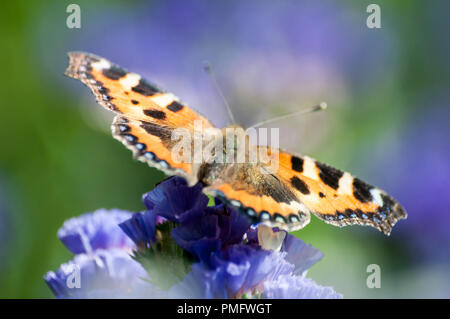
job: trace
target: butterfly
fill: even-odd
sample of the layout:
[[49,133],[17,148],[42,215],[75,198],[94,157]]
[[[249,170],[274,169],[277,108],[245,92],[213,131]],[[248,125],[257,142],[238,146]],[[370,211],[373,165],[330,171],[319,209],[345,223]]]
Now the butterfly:
[[[174,132],[182,129],[195,135],[196,130],[195,126],[200,124],[202,129],[220,133],[226,130],[217,128],[205,117],[196,112],[170,93],[145,80],[138,74],[129,72],[105,59],[91,54],[80,52],[69,52],[69,65],[64,75],[80,80],[89,87],[94,94],[98,103],[107,109],[117,114],[112,122],[112,135],[133,152],[135,158],[161,170],[167,174],[181,176],[192,186],[201,181],[204,193],[213,196],[234,207],[249,217],[253,222],[290,231],[301,229],[310,222],[310,212],[326,223],[340,227],[355,224],[371,226],[388,235],[398,220],[408,217],[401,205],[384,191],[368,184],[356,177],[306,156],[301,156],[267,146],[255,146],[259,151],[263,151],[271,158],[277,158],[278,165],[274,168],[262,161],[222,162],[213,160],[203,162],[175,160],[173,156],[176,145],[173,139]],[[232,148],[227,145],[222,152],[227,153]]]

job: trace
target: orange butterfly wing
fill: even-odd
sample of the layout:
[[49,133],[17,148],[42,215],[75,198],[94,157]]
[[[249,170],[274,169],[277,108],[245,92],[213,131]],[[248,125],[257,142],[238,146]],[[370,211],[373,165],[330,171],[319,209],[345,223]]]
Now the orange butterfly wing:
[[214,128],[207,118],[199,114],[181,102],[176,96],[161,89],[143,79],[141,76],[135,73],[130,73],[105,59],[91,54],[79,52],[69,52],[69,65],[65,73],[68,76],[80,80],[90,88],[95,95],[98,103],[108,109],[127,117],[148,122],[154,122],[162,124],[168,123],[173,127],[180,127],[193,128],[196,120],[206,128]]
[[144,80],[140,75],[128,72],[116,65],[105,59],[91,54],[79,52],[69,52],[69,65],[65,73],[68,76],[79,80],[89,87],[96,97],[97,102],[107,109],[119,114],[114,120],[112,127],[113,136],[133,151],[134,155],[137,159],[161,170],[170,175],[178,175],[186,178],[191,185],[197,182],[197,167],[189,162],[175,161],[172,156],[172,151],[174,144],[171,139],[172,133],[175,129],[184,128],[193,133],[194,127],[201,129],[215,129],[208,119],[188,107],[172,94],[167,92]]
[[221,164],[215,169],[213,164],[212,169],[202,178],[202,182],[207,186],[203,189],[205,193],[214,196],[235,207],[252,219],[255,222],[291,231],[302,228],[308,224],[310,220],[310,216],[308,208],[301,203],[288,184],[278,178],[275,174],[269,172],[261,173],[264,168],[261,164],[242,163],[244,164]]
[[264,148],[274,160],[278,159],[278,164],[277,174],[285,181],[291,185],[300,201],[318,217],[327,223],[338,226],[343,226],[355,224],[373,226],[388,235],[398,220],[405,219],[407,215],[403,207],[384,191],[366,183],[348,173],[331,167],[306,156],[302,157],[285,152]]
[[[276,171],[265,176],[255,169],[261,166],[251,165],[243,170],[235,165],[223,166],[220,172],[214,172],[207,181],[206,193],[221,197],[231,204],[241,209],[250,217],[257,221],[292,231],[304,227],[309,221],[309,210],[327,223],[339,226],[355,224],[368,225],[376,228],[388,235],[397,221],[407,217],[406,212],[394,199],[378,188],[369,185],[347,173],[333,168],[308,157],[303,157],[264,147],[258,147],[268,152],[278,164]],[[172,151],[174,145],[171,139],[172,131],[178,128],[187,128],[192,134],[196,124],[199,129],[216,129],[207,119],[182,103],[173,94],[166,92],[141,78],[138,74],[128,72],[107,60],[91,54],[76,52],[69,52],[70,62],[65,74],[81,81],[91,89],[100,105],[118,114],[114,120],[112,130],[114,137],[131,149],[136,158],[162,170],[170,175],[179,175],[185,177],[191,185],[197,182],[198,167],[186,162],[177,162],[173,160]],[[229,171],[242,171],[240,176],[226,177],[225,168]],[[247,184],[242,183],[242,177],[248,179]],[[218,182],[215,177],[223,177]]]

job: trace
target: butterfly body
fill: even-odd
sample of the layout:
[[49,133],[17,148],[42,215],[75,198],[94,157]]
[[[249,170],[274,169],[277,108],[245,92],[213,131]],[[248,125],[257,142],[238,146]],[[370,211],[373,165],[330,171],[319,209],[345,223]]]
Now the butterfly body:
[[[356,224],[372,226],[389,235],[396,222],[407,217],[406,212],[394,199],[381,190],[364,182],[348,173],[331,167],[306,156],[301,156],[264,146],[250,146],[249,137],[241,127],[234,125],[221,129],[215,127],[208,119],[194,111],[173,95],[144,80],[137,74],[128,72],[107,60],[94,55],[80,52],[69,52],[70,62],[65,74],[80,80],[93,91],[98,103],[117,114],[112,125],[112,135],[131,150],[135,158],[161,170],[170,175],[183,176],[191,186],[201,181],[205,193],[217,197],[240,210],[255,222],[291,231],[303,228],[310,220],[310,212],[330,225],[341,226]],[[186,133],[191,137],[182,152],[177,149],[179,145],[174,137],[178,132],[180,137]],[[180,153],[187,154],[191,160],[177,160],[175,155]],[[253,152],[266,155],[270,162],[252,156]],[[202,156],[198,150],[209,149],[208,156]]]

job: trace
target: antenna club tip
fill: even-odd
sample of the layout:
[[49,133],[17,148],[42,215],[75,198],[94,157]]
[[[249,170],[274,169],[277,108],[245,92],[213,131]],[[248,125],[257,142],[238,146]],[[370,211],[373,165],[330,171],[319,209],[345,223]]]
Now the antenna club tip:
[[325,110],[325,108],[326,110],[328,106],[326,102],[321,102],[319,105],[321,109]]

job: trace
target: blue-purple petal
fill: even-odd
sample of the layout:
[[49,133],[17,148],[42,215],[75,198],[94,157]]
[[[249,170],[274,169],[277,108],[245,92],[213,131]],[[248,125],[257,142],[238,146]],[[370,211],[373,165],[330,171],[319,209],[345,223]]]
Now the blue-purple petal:
[[119,227],[118,224],[131,217],[132,213],[125,211],[115,209],[111,210],[100,209],[92,213],[87,213],[80,216],[67,220],[58,231],[58,237],[71,252],[75,254],[85,253],[89,253],[98,249],[121,248],[135,248],[134,244]]
[[305,271],[320,260],[323,256],[322,252],[315,248],[309,244],[305,244],[303,241],[292,235],[287,234],[285,239],[282,244],[281,251],[286,253],[285,260],[295,266],[293,273],[297,275],[301,275]]
[[301,276],[283,275],[274,280],[265,282],[264,287],[263,297],[269,299],[340,299],[344,297],[341,294],[337,293],[330,287],[321,286],[314,282],[312,279]]
[[[48,272],[44,277],[46,282],[57,298],[144,298],[149,296],[149,294],[156,293],[157,289],[149,284],[144,280],[147,276],[145,271],[139,263],[132,259],[130,255],[125,251],[121,249],[113,248],[115,249],[103,250],[99,249],[93,254],[80,254],[75,256],[73,260],[63,265],[55,272]],[[76,283],[76,271],[79,275],[79,286],[69,287],[68,282],[74,280],[73,283]]]
[[202,186],[199,182],[196,186],[189,187],[184,179],[179,177],[171,177],[157,185],[154,189],[143,196],[144,203],[148,209],[153,210],[156,214],[174,222],[179,222],[188,220],[191,215],[204,209],[207,205],[209,200],[207,196],[202,193]]
[[119,226],[128,237],[138,246],[146,246],[150,243],[155,241],[156,239],[155,233],[156,229],[156,216],[153,211],[148,211],[144,213],[138,213],[134,214],[131,218],[119,224]]

